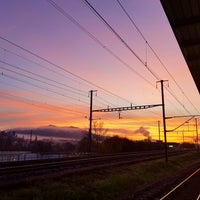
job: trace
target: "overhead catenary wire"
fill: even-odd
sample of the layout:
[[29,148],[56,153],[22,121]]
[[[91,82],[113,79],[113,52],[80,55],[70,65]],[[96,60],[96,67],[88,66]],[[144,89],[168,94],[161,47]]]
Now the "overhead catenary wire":
[[[101,103],[103,102],[104,103],[106,104],[112,105],[109,100],[106,100],[103,98],[104,100],[103,99]],[[81,80],[81,85],[84,82]],[[99,101],[99,99],[101,100],[101,98],[98,97],[98,101]],[[60,73],[64,75],[65,73]],[[55,69],[55,68],[52,68],[52,69]],[[58,69],[57,71],[59,71]],[[56,94],[55,96],[57,96]],[[107,101],[106,103],[105,101]],[[5,54],[5,51],[4,51]],[[50,69],[51,69],[51,66]],[[119,57],[119,58],[121,58]],[[147,61],[147,59],[146,60]],[[114,103],[112,102],[112,103]],[[55,70],[56,71],[56,70]],[[78,79],[78,78],[77,78]],[[92,88],[91,88],[92,89]],[[96,88],[95,88],[96,89]],[[53,96],[53,95],[52,96]],[[114,104],[113,105],[114,105]]]
[[[177,85],[177,83],[171,74],[167,69],[163,63],[154,50],[150,45],[148,41],[146,39],[143,34],[135,23],[126,10],[120,2],[119,0],[117,0],[117,1],[122,9],[128,17],[134,26],[141,36],[145,42],[145,44],[149,46],[152,51],[161,64],[163,65],[165,69],[171,77],[175,82]],[[169,91],[169,89],[165,87],[168,91],[176,100],[181,106],[182,104],[181,102],[172,91]],[[190,112],[183,106],[186,111],[186,112],[190,114]]]
[[[157,80],[161,80],[160,79],[152,70],[151,71],[147,64],[147,60],[144,62],[130,47],[124,40],[112,27],[102,16],[89,2],[90,1],[84,0],[83,0],[87,5],[95,14],[98,18],[100,18],[101,22],[102,20],[104,24],[105,23],[108,28],[114,33],[121,42],[125,44],[125,45],[138,59],[151,73]],[[181,106],[182,104],[178,98],[177,98],[175,94],[174,94],[170,91],[168,92],[176,99],[178,103],[180,103]],[[186,112],[190,114],[190,112],[184,107],[183,107],[186,111]],[[145,40],[146,45],[148,44],[147,40]],[[168,87],[167,90],[169,90]],[[144,37],[143,34],[142,36]]]
[[127,68],[130,70],[146,82],[153,87],[155,87],[154,84],[153,84],[142,75],[138,72],[115,53],[104,44],[96,37],[91,33],[76,20],[57,4],[54,1],[50,0],[45,0],[49,3],[58,11],[66,18],[72,22],[74,24],[81,30],[86,34],[94,41],[104,49],[115,58]]
[[[131,52],[149,71],[156,79],[157,80],[161,80],[161,78],[159,78],[159,76],[154,73],[156,72],[154,72],[148,67],[147,62],[144,62],[133,50],[128,44],[117,32],[105,19],[89,2],[88,0],[82,0],[92,11],[107,27],[111,30],[114,34]],[[177,101],[178,99],[175,95],[170,92],[169,93],[174,97]],[[183,107],[186,111],[186,112],[190,113],[189,112],[185,107]],[[146,43],[148,44],[147,40],[145,40],[145,44]],[[142,37],[144,37],[143,34]],[[183,105],[181,104],[180,104],[181,106]],[[178,102],[180,102],[179,100]],[[168,91],[168,88],[167,89]]]
[[[6,77],[10,79],[16,80],[16,81],[20,82],[33,86],[33,87],[41,89],[55,94],[60,96],[65,97],[78,101],[81,101],[77,98],[76,98],[69,96],[64,93],[61,93],[46,87],[44,87],[40,85],[34,84],[36,83],[28,82],[30,81],[20,79],[7,74],[2,72],[1,75]],[[4,69],[4,70],[12,72],[21,76],[24,76],[28,78],[32,79],[34,78],[32,78],[20,73],[12,71],[13,70],[9,70],[5,68]],[[88,102],[86,102],[82,101],[86,104],[88,104]],[[2,68],[1,66],[0,68]]]
[[[18,66],[13,65],[6,62],[0,60],[1,63],[12,67],[12,68],[20,70],[24,72],[26,72],[32,75],[38,76],[40,78],[44,78],[46,80],[54,82],[56,81],[53,80],[45,77],[29,71],[29,70],[24,69]],[[41,80],[39,80],[33,77],[28,76],[24,74],[11,70],[7,68],[3,67],[0,66],[1,69],[17,74],[21,76],[23,76],[30,79],[38,81],[44,83],[48,85],[57,87],[58,86],[54,85],[48,83]],[[102,100],[98,100],[97,98],[97,102],[101,102],[101,104],[103,100],[105,102],[108,104],[104,104],[104,103],[102,104],[106,106],[110,105],[109,106],[113,105],[112,103],[107,101],[102,98],[98,97],[98,98]],[[10,76],[8,77],[11,78],[15,80],[16,80],[16,76],[15,78]],[[3,75],[7,77],[9,76],[4,73]],[[61,88],[59,87],[57,88],[65,90],[65,88]],[[23,82],[24,82],[24,81],[17,79],[18,81]],[[30,82],[29,82],[25,84],[29,84],[30,86]],[[78,101],[82,102],[84,101],[80,100],[82,101],[78,100]],[[39,86],[36,86],[35,84],[33,85],[37,87]],[[33,86],[32,82],[31,85]],[[41,88],[41,87],[38,88],[42,89]],[[87,104],[86,101],[85,104]],[[48,90],[50,89],[45,89]],[[85,94],[84,96],[86,97]],[[79,94],[78,92],[77,94]],[[66,95],[65,96],[66,98]]]
[[[32,80],[37,81],[41,83],[45,84],[49,86],[53,86],[58,88],[60,89],[64,89],[60,87],[58,87],[56,86],[43,81],[36,78],[31,77],[19,72],[14,71],[0,66],[1,69],[8,71],[13,73],[24,77]],[[78,100],[76,98],[69,96],[68,96],[63,93],[59,93],[54,91],[54,90],[47,88],[45,89],[52,92],[55,92],[53,93],[57,94],[70,98],[74,100]],[[31,84],[33,86],[37,87],[41,89],[43,88],[44,89],[43,87],[39,86],[29,82],[25,81],[23,81],[30,85]],[[3,72],[2,75],[4,75],[8,77],[10,75],[5,75]],[[18,79],[16,78],[16,80],[20,80]]]
[[[69,86],[63,83],[61,83],[57,81],[44,76],[36,73],[15,65],[5,62],[1,60],[0,59],[0,63],[7,65],[15,69],[18,69],[19,70],[35,76],[40,78],[57,84],[65,87],[67,87],[65,88],[55,85],[47,83],[47,82],[42,81],[43,83],[56,87],[60,89],[66,90],[72,93],[73,93],[84,96],[85,97],[86,97],[88,96],[83,94],[86,92],[79,89],[77,89],[71,86]],[[29,75],[29,78],[33,79],[41,82],[41,80],[33,78],[31,78]],[[6,70],[9,70],[7,69],[3,68]],[[71,89],[69,90],[69,87]],[[67,90],[66,88],[67,88],[68,88]]]
[[[38,88],[52,92],[58,95],[66,97],[83,103],[88,104],[87,102],[79,99],[80,98],[75,98],[71,96],[67,95],[63,93],[61,93],[51,89],[42,87],[41,85],[37,85],[31,82],[25,81],[15,77],[13,77],[4,73],[2,73],[2,75],[8,78],[9,78],[25,83]],[[1,69],[21,76],[38,82],[46,84],[46,85],[55,87],[59,89],[65,90],[66,92],[66,89],[52,84],[45,81],[41,80],[37,78],[32,77],[22,73],[0,66]],[[33,75],[40,76],[38,77],[42,78],[53,81],[54,82],[53,80],[39,75],[35,73],[33,73],[29,71],[8,63],[0,60],[0,62],[7,65],[12,67],[16,69],[20,69],[22,71],[27,72]],[[102,101],[107,102],[107,104],[103,103],[103,104],[107,106],[108,105],[112,105],[112,103],[107,101],[102,98],[98,97],[98,98],[102,100],[98,100],[97,98],[97,102],[101,102],[102,104]],[[79,93],[73,91],[69,91],[72,92],[72,93],[80,95]],[[88,98],[87,97],[87,95],[85,95],[81,94],[84,97]]]
[[125,46],[142,64],[152,75],[156,80],[160,80],[159,76],[154,72],[153,71],[153,70],[149,68],[146,62],[142,60],[130,46],[119,34],[105,19],[91,4],[88,0],[83,0],[84,4],[85,2],[86,4],[94,13],[114,34]]
[[[7,41],[8,43],[8,40]],[[18,44],[18,46],[19,46],[19,45]],[[24,48],[23,49],[24,51]]]
[[108,90],[102,87],[97,85],[98,84],[95,84],[88,80],[68,70],[61,66],[54,63],[39,55],[19,45],[1,36],[0,35],[0,39],[7,42],[8,43],[34,56],[38,58],[55,67],[75,77],[87,83],[92,86],[101,90],[122,100],[128,102],[132,102],[128,100]]
[[[84,97],[86,97],[88,96],[80,93],[79,94],[80,90],[77,91],[79,92],[75,92],[59,86],[55,85],[39,79],[34,77],[28,76],[25,74],[15,71],[12,70],[4,67],[0,66],[1,69],[8,71],[21,76],[25,77],[29,79],[43,83],[49,86],[52,86],[62,90],[71,92],[75,94],[80,95]],[[23,72],[26,72],[30,74],[43,79],[49,81],[57,83],[61,85],[63,85],[67,87],[66,85],[61,83],[48,78],[40,75],[34,72],[29,72],[31,71],[22,68],[18,66],[16,66],[0,60],[0,63],[7,65],[15,69],[19,70]],[[97,97],[102,100],[98,100],[97,98],[97,102],[101,102],[101,104],[103,100],[105,102],[108,104],[102,103],[106,106],[110,105],[108,106],[115,105],[110,102],[106,100],[101,97]],[[75,100],[77,100],[83,102],[83,101],[76,98],[73,98]],[[70,97],[65,95],[65,97],[68,97],[72,99],[71,95]],[[30,82],[26,82],[26,83],[30,85]],[[75,90],[75,88],[69,87],[71,88]],[[83,93],[84,93],[84,91],[80,91]],[[6,76],[8,75],[2,74]],[[11,77],[12,76],[8,77],[11,78]],[[31,85],[33,85],[32,82]],[[35,83],[34,86],[36,86]],[[40,87],[39,87],[40,89],[42,88]],[[16,81],[16,76],[15,79]],[[85,103],[87,104],[86,101]],[[21,81],[22,83],[22,80]]]
[[[188,101],[198,113],[200,113],[198,109],[196,107],[191,101],[185,93],[181,87],[173,76],[169,71],[163,62],[154,49],[147,40],[143,33],[142,32],[136,24],[133,19],[129,14],[123,5],[120,1],[121,0],[116,0],[123,11],[129,19],[130,20],[132,24],[135,28],[148,46],[155,56],[160,63],[161,65],[166,71],[172,79],[176,85],[182,93],[186,98]],[[173,96],[175,96],[174,94]]]
[[[51,72],[52,72],[57,75],[68,79],[74,82],[79,83],[79,80],[78,82],[79,78],[78,80],[72,78],[68,76],[65,76],[67,75],[60,72],[57,71],[59,70],[55,70],[51,68],[41,64],[41,63],[34,61],[26,57],[14,52],[9,50],[6,48],[0,47],[3,51],[4,49],[4,59],[7,52],[10,53],[10,54],[18,57],[35,65],[43,68]],[[88,83],[87,86],[89,87]],[[79,90],[78,88],[77,90]]]
[[[34,91],[29,88],[28,90],[27,88],[17,85],[19,84],[13,84],[10,82],[5,82],[3,79],[0,81],[1,85],[5,85],[6,87],[10,86],[8,87],[14,88],[12,87],[19,89],[21,89],[19,90],[27,93],[25,94],[31,94],[31,97],[34,93],[34,95],[42,97],[46,97],[44,98],[48,100],[45,100],[45,102],[49,102],[49,98],[50,100],[55,102],[55,100],[57,104],[58,101],[63,104],[61,105],[66,105],[66,98],[60,97],[59,95],[59,97],[55,95],[51,96],[53,95],[45,94],[44,92]],[[81,106],[81,107],[83,106],[79,104],[82,103],[85,104],[84,102],[80,101],[79,100],[78,104],[73,102],[72,105],[77,106],[75,107]],[[70,104],[71,106],[71,101]]]
[[[5,48],[1,47],[0,48],[6,52],[7,52],[20,58],[22,58],[22,59],[34,64],[37,66],[41,67],[48,70],[49,71],[61,76],[65,78],[70,79],[73,81],[78,82],[77,80],[71,78],[66,76],[66,75],[50,68],[44,65],[41,65],[41,64],[30,59],[16,53]],[[78,89],[56,81],[48,78],[29,71],[20,67],[16,66],[12,64],[6,63],[8,62],[2,61],[0,59],[0,63],[1,61],[2,63],[10,66],[14,68],[19,69],[23,71],[25,71],[34,75],[38,76],[47,80],[51,80],[49,81],[57,83],[60,85],[63,85],[74,90],[77,90],[79,92],[85,93],[85,91]],[[107,103],[102,103],[106,106],[108,105],[112,105],[114,104],[104,99],[98,95],[98,98],[101,98],[102,102],[103,101]],[[90,87],[88,84],[87,87]],[[87,93],[88,91],[88,90],[86,91]],[[98,100],[97,100],[97,101],[101,102]],[[115,107],[117,106],[115,105],[114,105]],[[81,85],[82,87],[82,82]],[[77,94],[79,94],[78,92]],[[5,56],[4,57],[5,59]]]
[[[29,53],[31,53],[31,55],[33,55],[37,57],[37,58],[41,58],[41,56],[39,56],[28,50],[29,51],[26,51],[26,49],[8,40],[2,37],[0,37],[0,38],[9,43],[23,50]],[[124,100],[125,100],[125,99],[117,95],[116,95],[113,93],[100,87],[100,89],[104,89],[102,90],[104,91],[111,94],[111,95],[116,96]],[[52,62],[47,62],[50,64],[52,64]],[[41,59],[45,61],[47,60],[45,59]],[[92,83],[90,82],[89,82],[90,84]],[[152,83],[153,87],[154,87],[154,86]],[[55,65],[54,63],[53,65]],[[72,74],[73,76],[73,73]],[[129,102],[130,104],[130,101]]]
[[[112,51],[104,44],[92,34],[85,28],[76,20],[70,15],[62,8],[56,3],[54,1],[50,0],[45,0],[49,3],[65,17],[73,23],[85,33],[98,44],[109,53],[121,63],[130,70],[137,75],[154,88],[156,86],[149,81],[143,76],[135,70],[129,65],[118,56]],[[130,104],[132,101],[127,102]]]
[[99,100],[103,102],[105,106],[111,105],[115,107],[118,105],[112,104],[114,103],[107,101],[109,100],[106,100],[98,95],[98,98],[101,99]]
[[46,109],[53,110],[51,111],[65,112],[69,113],[69,112],[81,115],[82,116],[84,116],[88,114],[86,113],[85,113],[78,111],[66,108],[67,107],[63,107],[50,104],[39,102],[34,100],[34,101],[27,98],[21,97],[11,94],[0,92],[0,98],[2,98],[17,102],[23,103],[33,106]]
[[[182,105],[185,110],[188,114],[192,114],[190,112],[182,103],[176,96],[174,93],[167,88],[168,92],[173,96],[180,105]],[[166,88],[166,87],[165,86],[165,88]]]
[[[112,54],[114,53],[104,45],[92,34],[75,20],[72,16],[65,12],[65,10],[64,10],[57,4],[52,0],[47,0],[47,2],[48,2],[54,7],[63,15],[77,26],[83,31],[92,39],[100,45],[112,55],[120,61],[125,66],[132,70],[134,69],[128,65],[127,67],[126,61],[125,63],[120,57],[116,56],[116,54]],[[140,76],[142,78],[152,86],[154,87],[154,85],[152,84],[145,78],[136,72],[136,74]],[[178,98],[173,94],[171,93],[173,92],[168,92],[174,97],[175,97],[176,101]],[[147,63],[145,62],[143,62],[144,65],[147,65]],[[157,76],[157,80],[159,79]],[[178,102],[180,102],[179,99]],[[181,104],[180,104],[181,106],[183,105]],[[183,107],[184,109],[186,108],[184,107]],[[186,112],[188,112],[187,109]],[[148,66],[144,66],[146,67]],[[135,72],[134,70],[133,72]]]

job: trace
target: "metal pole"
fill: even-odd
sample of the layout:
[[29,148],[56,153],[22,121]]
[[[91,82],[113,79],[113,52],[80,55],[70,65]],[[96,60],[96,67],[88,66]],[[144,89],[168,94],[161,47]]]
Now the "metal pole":
[[93,106],[93,92],[97,92],[97,90],[91,90],[90,93],[90,114],[89,123],[89,127],[88,142],[88,152],[91,152],[92,138],[92,120]]
[[159,140],[160,142],[160,121],[158,121],[158,128]]
[[196,141],[197,147],[197,151],[199,151],[198,138],[198,120],[199,119],[195,118],[196,132]]
[[184,131],[182,131],[182,138],[184,144]]
[[168,156],[167,147],[167,143],[166,128],[166,123],[165,110],[164,95],[164,85],[163,87],[164,80],[162,80],[160,81],[161,85],[161,89],[162,101],[162,106],[163,118],[163,122],[164,136],[164,141],[165,155],[165,161],[168,162]]
[[89,123],[89,127],[88,142],[88,152],[91,152],[92,136],[92,112],[93,98],[93,90],[91,90],[90,93],[90,112]]

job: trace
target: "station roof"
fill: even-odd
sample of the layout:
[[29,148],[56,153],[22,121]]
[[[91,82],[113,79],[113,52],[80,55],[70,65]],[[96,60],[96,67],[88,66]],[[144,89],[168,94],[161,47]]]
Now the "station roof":
[[176,38],[185,59],[200,94],[200,0],[160,0],[168,19]]

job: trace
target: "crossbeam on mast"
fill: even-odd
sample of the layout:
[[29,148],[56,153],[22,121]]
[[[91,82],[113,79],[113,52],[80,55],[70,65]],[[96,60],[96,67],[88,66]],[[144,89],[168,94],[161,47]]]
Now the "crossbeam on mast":
[[186,115],[178,116],[174,116],[166,117],[166,119],[180,118],[184,118],[193,117],[200,117],[200,115],[199,115],[193,114],[195,115]]
[[167,130],[167,132],[172,132],[176,130],[182,126],[186,123],[193,119],[194,118],[196,117],[194,116],[192,116],[192,117],[184,122],[183,123],[172,130]]
[[92,112],[118,112],[132,110],[138,110],[151,108],[159,106],[162,106],[162,104],[154,104],[152,105],[146,105],[132,106],[132,105],[127,107],[123,107],[109,108],[104,109],[92,110]]

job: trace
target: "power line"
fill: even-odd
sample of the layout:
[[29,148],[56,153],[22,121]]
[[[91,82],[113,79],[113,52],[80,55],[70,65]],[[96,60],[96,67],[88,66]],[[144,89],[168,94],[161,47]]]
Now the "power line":
[[[157,80],[161,80],[160,79],[147,65],[147,62],[144,62],[131,48],[125,41],[114,29],[102,16],[88,1],[89,0],[83,0],[86,4],[99,19],[111,30],[122,43],[124,43],[124,44],[136,57],[150,72]],[[168,91],[180,104],[182,107],[182,104],[175,95],[175,93],[174,95],[171,91],[170,92],[168,88],[166,88]],[[148,44],[147,40],[146,40],[141,32],[137,26],[136,26],[138,31],[139,31],[141,35],[147,44]],[[190,113],[189,112],[183,105],[183,107],[186,111],[186,112]],[[128,14],[129,18],[131,17]],[[131,20],[132,22],[134,21],[132,20]],[[135,23],[134,24],[135,26]]]
[[82,1],[86,3],[86,4],[99,19],[111,30],[114,34],[125,46],[140,62],[141,63],[143,64],[148,71],[152,74],[155,79],[156,77],[156,80],[160,80],[159,76],[148,67],[146,62],[143,61],[136,53],[128,44],[117,32],[103,17],[89,2],[88,0],[84,0]]
[[[143,76],[136,71],[129,65],[118,56],[105,45],[92,34],[85,28],[76,20],[64,10],[53,1],[51,0],[47,0],[48,4],[49,3],[65,17],[73,23],[85,33],[98,44],[109,53],[114,57],[126,67],[137,75],[150,85],[154,88],[156,86],[149,81]],[[151,112],[150,110],[149,112]],[[130,104],[130,101],[129,102]]]
[[64,68],[48,60],[37,54],[36,54],[33,52],[13,42],[12,42],[9,40],[1,36],[0,35],[0,39],[1,39],[18,48],[38,58],[59,69],[79,79],[93,86],[102,90],[107,93],[112,95],[116,97],[126,101],[129,102],[128,100],[108,90],[103,88],[104,87],[99,86],[84,78],[80,77],[80,76],[75,74],[68,70],[67,70]]
[[[21,58],[34,64],[37,66],[41,66],[41,67],[46,69],[57,74],[67,78],[70,78],[61,73],[56,72],[58,71],[52,70],[52,69],[40,64],[41,63],[36,62],[24,57],[24,56],[17,54],[7,49],[0,47],[2,49],[6,52],[9,52],[11,54]],[[6,62],[0,60],[0,62],[2,62],[4,64],[8,65],[12,67],[20,70],[25,71],[32,74],[40,77],[51,81],[65,86],[73,89],[78,91],[79,92],[83,92],[84,94],[84,91],[79,89],[77,89],[62,83],[60,83],[51,79],[44,77],[35,73],[29,71],[23,68],[13,65],[10,64]],[[96,100],[104,104],[105,106],[112,105],[117,106],[112,103],[98,96],[98,98],[99,98],[103,99],[101,100],[107,103],[106,104],[98,100]],[[72,79],[70,79],[74,81],[76,80]],[[87,91],[89,90],[88,88]],[[79,94],[78,92],[77,94]],[[81,85],[82,87],[82,84]],[[89,85],[88,86],[89,88]]]
[[[22,80],[18,78],[8,75],[4,73],[2,73],[2,75],[8,78],[9,78],[25,83],[38,88],[52,92],[60,96],[69,98],[83,103],[88,104],[88,103],[82,100],[75,98],[72,97],[67,95],[53,90],[48,88],[45,88],[41,86],[39,86],[33,83],[31,83],[27,81]],[[24,77],[28,78],[32,80],[41,82],[42,83],[46,84],[50,86],[55,86],[53,85],[48,83],[32,77],[25,75],[25,74],[14,71],[0,66],[1,69],[11,72]],[[113,104],[107,101],[107,103],[110,103],[108,104],[104,104],[104,105],[108,106],[107,105],[111,105]],[[97,102],[102,102],[98,100],[97,100]],[[84,95],[84,97],[88,97],[86,96]],[[101,98],[102,100],[104,99],[102,98]],[[60,88],[59,86],[58,88]],[[62,87],[61,89],[63,89]],[[105,99],[104,101],[106,101]]]
[[[99,19],[112,31],[110,32],[113,32],[116,37],[123,43],[140,62],[144,65],[157,80],[161,80],[160,79],[148,66],[146,61],[145,63],[132,49],[125,41],[114,29],[102,16],[87,0],[83,0],[86,4]],[[176,96],[172,92],[171,93],[167,87],[168,92],[180,103],[181,107],[182,106],[182,102],[181,104],[180,102]],[[183,107],[186,111],[187,112],[189,111],[184,107]],[[144,37],[143,34],[142,37]],[[146,39],[145,42],[147,42]],[[138,27],[137,29],[139,30]]]
[[180,105],[182,105],[185,110],[188,114],[191,114],[188,109],[184,107],[181,101],[176,97],[174,93],[167,88],[165,87],[169,93],[173,96]]
[[[43,94],[45,93],[38,92],[38,89],[36,93],[36,91],[29,90],[23,87],[20,87],[20,86],[16,84],[12,84],[11,82],[6,82],[6,83],[1,80],[1,84],[3,84],[7,86],[9,86],[25,91],[32,94],[30,95],[33,95],[33,93],[40,96],[40,97],[43,96],[51,100],[55,99],[57,102],[58,100],[62,102],[62,103],[65,102],[66,99],[62,100],[56,96],[54,95],[50,97],[50,96]],[[80,105],[73,102],[72,104],[77,107],[77,106],[81,106]],[[79,102],[79,103],[83,103],[84,105],[84,102],[80,101]],[[71,106],[71,101],[70,104]]]
[[147,44],[148,46],[148,41],[146,39],[143,34],[135,23],[126,10],[122,4],[119,0],[117,0],[118,3],[121,8],[127,16],[136,29],[139,33],[143,39]]
[[98,98],[102,101],[103,101],[105,106],[111,105],[116,106],[116,105],[111,102],[110,102],[107,100],[106,100],[98,95]]
[[[66,89],[52,84],[41,80],[36,78],[25,75],[25,74],[14,71],[0,66],[1,69],[11,72],[16,74],[27,78],[35,81],[39,81],[40,82],[49,85],[47,86],[52,86],[62,90],[72,92],[72,93],[80,95],[84,97],[88,97],[87,96],[80,93],[69,90],[66,90]],[[15,69],[21,70],[21,71],[29,73],[32,75],[34,75],[46,80],[57,83],[61,85],[63,85],[67,87],[68,87],[67,85],[61,83],[48,78],[35,73],[31,72],[30,71],[14,65],[8,63],[0,60],[0,63],[2,63],[11,67]],[[108,105],[114,105],[114,104],[108,101],[103,99],[103,98],[98,96],[98,98],[107,103],[107,104],[102,103],[107,106]],[[69,86],[69,87],[73,89],[75,90],[75,88],[73,88]],[[102,101],[96,100],[100,102]],[[85,91],[80,91],[83,92]],[[76,98],[75,100],[77,100]],[[70,97],[71,99],[71,96]]]
[[[161,64],[165,69],[170,76],[174,81],[176,84],[177,85],[178,85],[176,81],[169,71],[167,69],[159,57],[149,43],[146,39],[143,34],[140,30],[136,24],[130,16],[126,10],[120,2],[119,0],[117,0],[117,1],[120,6],[131,22],[141,36],[145,42],[149,47],[153,53],[159,61]],[[170,92],[168,88],[166,88],[171,95],[175,98],[180,105],[182,105],[182,104],[178,98],[171,92]],[[187,113],[188,112],[189,114],[189,111],[183,106]],[[179,85],[178,87],[180,88]],[[182,89],[181,91],[183,92]]]
[[173,76],[169,71],[158,55],[151,45],[149,43],[142,32],[136,24],[132,18],[126,10],[125,8],[120,1],[121,0],[117,0],[118,3],[121,8],[129,19],[134,27],[135,27],[138,32],[148,46],[151,50],[157,59],[160,63],[161,65],[166,71],[175,83],[176,85],[182,93],[190,103],[197,112],[200,113],[198,110],[187,96],[182,89],[176,80]]
[[71,80],[78,83],[78,81],[72,78],[67,76],[64,74],[50,68],[44,65],[42,65],[39,63],[25,57],[9,50],[5,48],[1,47],[0,48],[6,52],[7,52],[20,58],[36,65],[37,66],[41,67],[48,70],[49,71],[54,73],[58,75]]
[[[86,3],[86,4],[99,19],[112,31],[110,32],[113,32],[116,37],[122,42],[135,57],[145,66],[154,77],[158,80],[160,80],[160,78],[148,67],[147,62],[144,62],[133,50],[128,44],[114,29],[103,17],[89,2],[88,0],[84,0],[82,1]],[[178,100],[178,102],[180,102],[177,97],[176,98],[175,95],[170,92],[169,92],[173,97],[175,97],[176,100]],[[183,108],[188,112],[186,108],[184,106]],[[169,91],[168,87],[167,90]],[[147,42],[146,39],[145,42]],[[180,105],[182,105],[181,103]]]
[[[20,79],[9,75],[2,72],[1,75],[14,80],[27,84],[40,89],[53,93],[60,96],[69,98],[74,100],[79,101],[78,99],[74,98],[63,93],[57,92],[51,89],[43,87],[33,83],[23,80]],[[12,72],[21,76],[27,76],[20,73],[16,72],[15,72],[11,70],[5,69],[4,67],[4,71],[5,70]],[[30,77],[30,79],[31,79],[35,80],[34,79]],[[88,104],[87,102],[84,103]],[[27,78],[29,78],[28,75]],[[1,66],[0,68],[2,68]]]
[[[58,11],[66,18],[72,22],[75,25],[82,31],[86,34],[94,41],[104,49],[115,58],[127,68],[137,75],[153,87],[154,87],[154,84],[153,84],[149,81],[143,76],[134,69],[128,64],[124,61],[116,54],[111,50],[91,33],[76,20],[64,10],[53,1],[51,0],[45,0],[49,3]],[[105,91],[111,94],[111,93],[104,89],[103,90]],[[101,89],[103,88],[97,87]],[[118,94],[117,96],[119,97]],[[121,96],[120,98],[122,98]]]
[[[84,96],[85,98],[86,96],[87,95],[81,94],[86,92],[84,91],[80,90],[67,85],[51,79],[38,74],[30,71],[28,70],[15,65],[10,64],[10,63],[5,62],[1,60],[0,59],[0,63],[2,63],[11,67],[19,70],[30,74],[46,80],[52,82],[57,83],[55,84],[61,85],[68,88],[69,88],[74,90],[76,90],[74,91],[68,89],[62,88],[62,87],[47,83],[42,81],[43,83],[56,87],[60,89],[66,90],[73,93]],[[28,77],[29,78],[42,82],[39,80],[34,78]],[[9,70],[7,69],[3,68],[6,70]],[[79,91],[77,92],[75,92],[77,90]],[[13,72],[16,73],[18,72]],[[24,76],[26,76],[25,74]],[[82,93],[80,93],[81,91]]]
[[[48,80],[52,82],[54,82],[60,85],[66,86],[68,88],[72,88],[70,89],[77,90],[79,92],[85,93],[85,91],[78,89],[72,87],[62,83],[56,81],[40,75],[29,71],[25,69],[8,63],[4,61],[2,61],[0,60],[3,64],[8,65],[16,69],[18,69],[34,75],[44,79]],[[66,78],[66,76],[64,74],[60,73],[56,72],[58,71],[52,70],[52,69],[40,64],[40,63],[34,61],[27,58],[23,56],[13,52],[7,49],[0,47],[2,49],[6,52],[9,52],[11,54],[21,58],[34,64],[37,66],[39,66],[48,70],[55,73],[56,74],[60,75]],[[102,100],[103,101],[107,103],[107,104],[102,103],[106,106],[109,105],[115,105],[102,98],[98,96],[98,98],[101,98]],[[82,94],[75,92],[78,94],[82,95]],[[70,79],[74,81],[76,80],[72,79]],[[101,102],[98,100],[97,100],[97,101]],[[68,76],[67,78],[69,78]],[[89,85],[88,86],[89,88]]]
[[46,104],[39,102],[35,101],[22,97],[24,98],[14,95],[1,92],[0,93],[0,98],[2,98],[16,102],[24,103],[26,104],[40,108],[49,109],[55,111],[61,112],[65,112],[69,113],[69,112],[77,114],[82,114],[80,115],[84,116],[88,114],[81,112],[66,108],[60,106],[56,106],[51,104],[44,103]]

